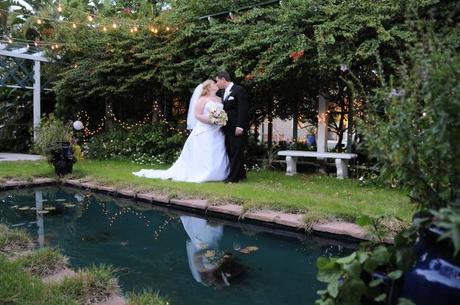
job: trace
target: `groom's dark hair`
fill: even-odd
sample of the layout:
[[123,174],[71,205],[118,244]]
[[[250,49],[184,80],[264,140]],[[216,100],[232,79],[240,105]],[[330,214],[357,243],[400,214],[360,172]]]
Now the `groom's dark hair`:
[[224,78],[227,82],[230,82],[231,80],[230,74],[226,71],[221,71],[217,73],[216,77],[220,79]]

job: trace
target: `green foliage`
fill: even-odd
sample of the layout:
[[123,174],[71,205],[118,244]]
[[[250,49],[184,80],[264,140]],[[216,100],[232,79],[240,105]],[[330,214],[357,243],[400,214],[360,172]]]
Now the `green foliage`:
[[439,241],[447,239],[453,246],[454,251],[453,255],[457,257],[460,253],[460,213],[458,209],[450,208],[443,208],[438,211],[431,211],[434,217],[434,224],[443,230],[443,232],[439,239]]
[[185,140],[185,134],[178,133],[172,134],[167,125],[159,124],[155,125],[146,125],[132,128],[128,130],[117,128],[115,130],[97,135],[90,139],[88,143],[88,157],[95,159],[126,158],[138,164],[169,164],[176,160]]
[[61,254],[59,250],[55,249],[47,248],[43,248],[18,258],[18,262],[23,269],[28,272],[36,276],[41,277],[45,277],[53,274],[62,269],[66,266],[67,262],[67,258]]
[[[409,228],[401,231],[396,238],[394,246],[386,246],[382,244],[368,243],[363,243],[358,250],[346,257],[340,258],[329,258],[320,257],[317,261],[318,273],[317,277],[319,281],[327,283],[327,288],[318,292],[321,298],[316,301],[316,305],[337,304],[355,305],[376,304],[392,304],[395,298],[392,294],[394,287],[403,274],[415,261],[415,244],[420,226],[414,225]],[[399,299],[397,304],[412,304],[409,300]]]
[[397,78],[384,85],[371,99],[369,106],[370,113],[366,125],[366,134],[370,152],[380,163],[383,175],[392,184],[404,186],[410,190],[410,197],[422,208],[438,209],[449,204],[458,205],[460,201],[460,163],[457,158],[460,147],[460,89],[459,81],[460,57],[456,49],[452,48],[433,37],[425,36],[420,43],[414,45],[408,54],[409,58],[406,65],[399,69]]
[[65,123],[52,114],[47,117],[43,117],[41,121],[39,126],[36,131],[37,133],[37,138],[34,144],[34,151],[39,154],[47,156],[48,160],[52,160],[52,152],[60,148],[62,142],[71,142],[73,134],[72,125],[71,123]]

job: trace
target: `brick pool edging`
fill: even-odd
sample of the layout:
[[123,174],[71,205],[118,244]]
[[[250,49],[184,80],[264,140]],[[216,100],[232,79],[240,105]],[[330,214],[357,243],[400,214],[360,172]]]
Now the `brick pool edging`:
[[[60,180],[49,178],[38,178],[31,181],[12,181],[0,182],[0,191],[29,187],[48,186],[59,184],[95,191],[113,196],[127,198],[150,203],[156,205],[182,210],[195,212],[200,214],[229,219],[240,222],[253,223],[274,228],[280,228],[291,231],[302,232],[308,231],[314,235],[334,238],[353,242],[357,242],[369,240],[365,229],[353,223],[342,221],[336,221],[317,224],[313,224],[308,230],[304,221],[303,222],[304,215],[267,210],[252,211],[244,212],[241,206],[234,204],[210,205],[207,200],[199,199],[189,199],[169,198],[168,196],[151,192],[141,193],[128,189],[117,189],[113,187],[100,185],[92,182],[86,182],[76,179],[68,179]],[[387,240],[388,243],[392,243],[392,240]]]

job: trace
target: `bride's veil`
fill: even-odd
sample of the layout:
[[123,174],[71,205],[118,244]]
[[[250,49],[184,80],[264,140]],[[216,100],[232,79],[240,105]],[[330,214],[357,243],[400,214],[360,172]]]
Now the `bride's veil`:
[[189,108],[187,118],[187,129],[192,130],[196,124],[197,120],[194,114],[195,106],[197,101],[200,97],[202,93],[203,89],[203,85],[199,84],[195,89],[190,100]]

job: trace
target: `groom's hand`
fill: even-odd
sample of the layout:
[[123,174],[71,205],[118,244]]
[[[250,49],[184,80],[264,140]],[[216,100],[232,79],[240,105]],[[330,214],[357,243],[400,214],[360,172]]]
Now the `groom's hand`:
[[235,136],[241,136],[243,133],[243,128],[237,127],[236,126],[235,132]]

